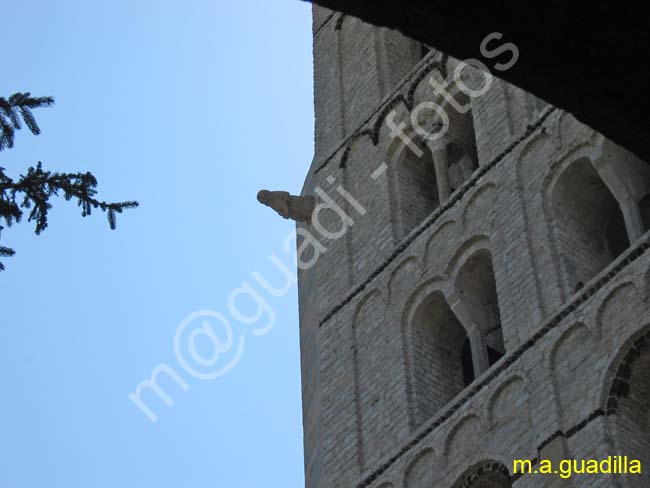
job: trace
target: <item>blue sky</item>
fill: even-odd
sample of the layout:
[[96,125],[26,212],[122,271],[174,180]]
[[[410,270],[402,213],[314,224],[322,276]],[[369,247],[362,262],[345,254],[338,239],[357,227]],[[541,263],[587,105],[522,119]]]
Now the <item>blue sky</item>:
[[[37,138],[24,131],[17,136],[15,149],[0,152],[0,164],[14,177],[39,160],[49,169],[65,171],[91,170],[98,179],[100,196],[111,201],[137,199],[142,206],[119,216],[117,231],[110,231],[103,213],[82,220],[73,202],[57,201],[50,217],[50,227],[40,236],[33,235],[33,223],[24,222],[2,232],[0,243],[18,250],[15,257],[2,259],[8,269],[0,275],[0,362],[4,386],[0,408],[0,484],[1,488],[148,487],[302,487],[302,439],[296,286],[285,296],[273,297],[256,287],[277,316],[273,328],[263,337],[251,333],[255,326],[233,320],[226,305],[229,294],[244,283],[257,284],[250,276],[255,270],[279,288],[284,278],[268,260],[273,252],[291,267],[292,256],[283,252],[283,242],[294,226],[256,202],[256,192],[263,188],[299,192],[313,153],[313,124],[310,4],[294,0],[195,0],[188,2],[165,0],[62,1],[26,0],[3,4],[3,57],[0,96],[22,91],[55,96],[56,106],[35,112],[43,133]],[[226,375],[211,381],[198,380],[182,368],[174,351],[174,334],[182,320],[197,310],[214,310],[232,321],[234,338],[246,337],[241,359]],[[175,370],[190,387],[184,392],[166,377],[159,383],[176,403],[169,408],[153,396],[145,397],[160,419],[152,424],[127,396],[163,362]],[[203,359],[214,355],[214,343],[199,335],[195,348]],[[238,305],[244,314],[256,312],[254,302],[243,300]],[[227,333],[211,324],[223,345]]]

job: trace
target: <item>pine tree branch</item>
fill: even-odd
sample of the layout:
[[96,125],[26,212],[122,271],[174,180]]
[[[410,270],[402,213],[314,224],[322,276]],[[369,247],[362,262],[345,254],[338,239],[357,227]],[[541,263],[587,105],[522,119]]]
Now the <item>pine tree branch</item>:
[[54,104],[54,97],[32,97],[28,91],[24,93],[15,93],[8,98],[0,97],[0,151],[14,146],[15,131],[22,129],[21,119],[32,133],[36,135],[40,134],[40,129],[31,111],[32,109],[48,107]]
[[[11,249],[1,246],[0,247],[0,257],[6,257],[13,256],[15,252]],[[0,262],[0,271],[3,271],[5,268],[2,262]]]
[[[21,220],[25,211],[29,210],[28,221],[36,221],[35,233],[40,234],[47,226],[48,212],[51,208],[50,199],[61,194],[68,201],[75,199],[82,210],[82,217],[90,216],[93,209],[99,209],[107,214],[110,228],[115,230],[116,224],[116,213],[122,213],[124,209],[137,207],[139,203],[132,201],[109,203],[95,198],[97,182],[96,178],[90,173],[59,173],[42,170],[42,162],[38,162],[36,166],[28,168],[27,174],[21,176],[15,181],[4,173],[4,168],[0,168],[0,222],[4,221],[7,227]],[[0,246],[0,256],[11,256],[15,252],[11,249]],[[5,227],[0,224],[0,231]],[[0,270],[4,269],[0,262]]]
[[[28,221],[36,221],[35,233],[40,234],[48,225],[48,213],[51,208],[50,199],[61,194],[68,201],[75,199],[82,210],[82,217],[89,216],[94,208],[106,212],[110,228],[116,229],[116,215],[125,209],[138,207],[138,203],[133,201],[110,203],[95,199],[97,180],[91,173],[60,173],[44,171],[40,161],[36,166],[28,168],[27,174],[21,176],[15,181],[4,173],[4,168],[0,167],[0,234],[3,228],[2,221],[8,227],[22,219],[24,211],[29,211]],[[14,146],[15,131],[22,129],[23,122],[34,135],[40,134],[40,129],[32,112],[36,108],[48,107],[54,104],[53,97],[32,97],[29,92],[12,94],[9,98],[0,97],[0,151]],[[14,250],[0,245],[0,258],[14,255]],[[0,261],[0,271],[5,269]]]

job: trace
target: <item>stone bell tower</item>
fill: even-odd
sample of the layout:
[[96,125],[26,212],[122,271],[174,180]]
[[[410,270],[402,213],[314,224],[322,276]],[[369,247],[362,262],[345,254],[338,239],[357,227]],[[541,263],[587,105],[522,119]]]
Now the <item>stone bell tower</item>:
[[648,475],[561,476],[513,472],[513,459],[529,460],[534,471],[544,459],[603,459],[616,453],[641,460],[650,474],[650,274],[650,167],[567,114],[494,77],[484,90],[467,88],[483,76],[476,69],[463,70],[458,61],[395,32],[314,5],[315,155],[301,194],[314,204],[312,218],[298,222],[299,298],[306,486],[310,487],[427,487],[650,486]]

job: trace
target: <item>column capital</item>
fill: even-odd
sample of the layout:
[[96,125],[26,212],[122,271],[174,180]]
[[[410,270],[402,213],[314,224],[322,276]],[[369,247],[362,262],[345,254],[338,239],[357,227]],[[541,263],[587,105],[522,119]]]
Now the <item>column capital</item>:
[[425,141],[432,154],[434,154],[439,151],[446,151],[448,145],[451,141],[447,135],[442,136],[432,141],[427,139]]

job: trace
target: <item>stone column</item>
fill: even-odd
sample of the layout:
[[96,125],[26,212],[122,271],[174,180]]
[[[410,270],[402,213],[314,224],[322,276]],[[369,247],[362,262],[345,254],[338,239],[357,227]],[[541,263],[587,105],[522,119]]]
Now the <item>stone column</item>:
[[632,243],[643,235],[644,232],[642,220],[638,201],[629,194],[620,204],[620,207],[623,215],[628,236],[630,243]]
[[468,337],[471,347],[473,366],[475,377],[479,376],[489,368],[489,361],[487,351],[487,343],[485,335],[479,324],[475,319],[470,309],[463,303],[463,299],[454,291],[447,294],[447,300],[451,309],[467,332]]
[[447,156],[447,141],[443,138],[428,143],[433,158],[439,201],[441,204],[450,197],[450,186]]
[[487,352],[487,343],[485,335],[481,329],[476,324],[468,331],[468,335],[471,347],[472,357],[475,377],[478,377],[489,368],[489,360]]

